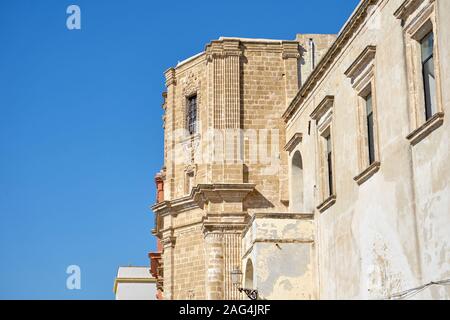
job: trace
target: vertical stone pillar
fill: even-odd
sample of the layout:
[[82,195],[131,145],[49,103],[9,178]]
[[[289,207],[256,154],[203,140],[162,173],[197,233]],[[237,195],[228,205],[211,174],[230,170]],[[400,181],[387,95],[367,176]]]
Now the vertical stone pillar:
[[286,106],[287,107],[290,103],[297,93],[299,88],[299,77],[298,60],[300,56],[299,50],[299,46],[298,42],[294,41],[284,41],[282,45],[283,49],[282,53],[282,57],[284,61],[285,79]]
[[221,233],[212,231],[206,231],[205,236],[206,260],[206,277],[205,281],[206,285],[206,299],[211,300],[220,300],[224,299],[224,267],[223,269],[224,263],[223,236]]
[[166,185],[165,187],[166,199],[170,199],[174,198],[175,192],[174,178],[175,174],[175,138],[174,136],[176,128],[175,127],[175,102],[176,86],[175,71],[172,67],[165,72],[167,93],[166,92],[165,109],[165,146],[166,150],[167,158],[165,162],[166,168]]
[[232,282],[231,275],[232,270],[236,267],[242,270],[241,261],[241,238],[242,228],[240,228],[235,230],[231,230],[224,234],[224,250],[225,254],[224,265],[224,299],[229,300],[237,300],[241,299],[241,295],[238,290],[234,287]]
[[232,285],[231,272],[235,267],[241,268],[241,235],[244,225],[239,223],[235,226],[223,224],[209,225],[205,231],[206,265],[206,298],[209,300],[240,300],[240,295],[237,289]]
[[164,249],[162,257],[163,261],[164,269],[164,300],[171,300],[175,299],[174,294],[174,253],[175,237],[169,234],[163,234],[162,244]]
[[[242,165],[243,151],[241,145],[241,138],[240,134],[241,122],[240,82],[241,64],[240,66],[242,52],[240,45],[240,41],[235,39],[223,39],[225,40],[213,41],[207,47],[206,51],[211,84],[209,86],[212,110],[211,119],[212,128],[214,128],[217,136],[213,143],[214,162],[211,166],[211,176],[215,178],[214,180],[232,183],[238,183],[242,182]],[[233,171],[229,174],[229,169]]]

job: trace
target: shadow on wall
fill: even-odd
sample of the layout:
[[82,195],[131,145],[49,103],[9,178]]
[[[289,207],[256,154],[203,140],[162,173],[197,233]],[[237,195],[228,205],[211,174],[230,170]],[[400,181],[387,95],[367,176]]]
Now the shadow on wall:
[[273,208],[275,207],[272,202],[271,202],[266,198],[265,198],[259,191],[255,190],[249,194],[245,199],[243,204],[244,210],[245,212],[249,209],[258,209]]

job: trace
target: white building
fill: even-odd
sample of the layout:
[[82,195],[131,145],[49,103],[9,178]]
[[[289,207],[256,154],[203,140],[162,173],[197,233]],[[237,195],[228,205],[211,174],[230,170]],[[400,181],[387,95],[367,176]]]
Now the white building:
[[114,282],[114,291],[116,300],[156,300],[156,279],[151,276],[149,267],[134,267],[130,266],[128,267],[119,267],[117,277]]

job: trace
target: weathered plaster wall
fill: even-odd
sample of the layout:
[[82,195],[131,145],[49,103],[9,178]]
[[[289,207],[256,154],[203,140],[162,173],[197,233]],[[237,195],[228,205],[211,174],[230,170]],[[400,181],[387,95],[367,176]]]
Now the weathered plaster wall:
[[[450,171],[449,152],[449,145],[450,125],[448,119],[450,112],[450,26],[448,18],[450,11],[450,1],[437,0],[436,4],[437,35],[437,46],[439,53],[439,70],[441,78],[441,101],[446,118],[441,128],[435,131],[424,140],[412,147],[412,166],[416,199],[415,203],[417,215],[418,238],[420,246],[420,254],[422,282],[426,283],[450,278],[450,205],[449,198],[450,194],[449,175]],[[423,293],[422,297],[435,299],[450,298],[450,286],[444,287],[434,287]]]
[[251,227],[243,235],[243,267],[249,258],[253,265],[253,288],[257,288],[260,299],[313,299],[316,293],[314,278],[315,266],[314,243],[314,224],[309,215],[292,215],[288,218],[285,213],[283,218],[258,213],[251,223]]
[[[304,168],[304,185],[305,207],[318,206],[322,201],[317,190],[321,187],[318,176],[317,127],[309,116],[327,94],[334,96],[332,127],[336,196],[336,203],[322,213],[315,210],[319,269],[319,299],[386,298],[394,294],[429,282],[449,278],[450,211],[449,206],[448,121],[413,147],[406,137],[411,133],[404,40],[401,22],[393,15],[403,0],[385,0],[370,9],[366,22],[356,30],[323,77],[317,84],[288,123],[287,140],[297,132],[303,132],[303,139],[297,148],[302,153]],[[344,73],[368,45],[376,46],[375,69],[375,81],[380,169],[361,186],[352,179],[360,173],[358,148],[357,95],[349,79]],[[437,0],[438,29],[437,34],[442,86],[443,90],[442,105],[447,118],[449,104],[449,61],[450,43],[448,19],[442,19],[443,12],[449,12],[449,2]],[[415,297],[449,299],[449,291],[438,287],[423,292]]]

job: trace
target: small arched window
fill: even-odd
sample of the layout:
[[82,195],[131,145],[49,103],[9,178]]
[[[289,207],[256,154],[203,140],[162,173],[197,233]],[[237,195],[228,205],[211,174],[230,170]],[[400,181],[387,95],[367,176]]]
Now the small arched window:
[[290,206],[291,212],[300,212],[303,208],[303,195],[304,191],[303,184],[303,163],[300,151],[296,151],[292,159],[291,167],[290,186]]

